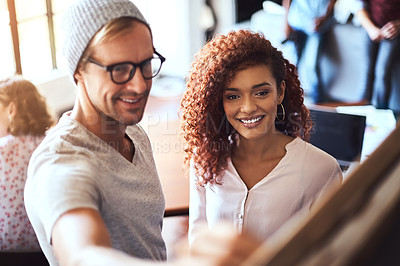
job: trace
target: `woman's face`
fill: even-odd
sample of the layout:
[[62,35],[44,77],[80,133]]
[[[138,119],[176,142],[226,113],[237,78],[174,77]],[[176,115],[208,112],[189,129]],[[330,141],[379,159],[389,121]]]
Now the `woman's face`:
[[2,103],[0,101],[0,137],[3,137],[8,135],[9,120],[9,109],[10,105],[6,106]]
[[[271,72],[269,67],[265,65],[258,65],[239,71],[231,82],[223,92],[223,107],[228,120],[230,123],[243,138],[250,139],[258,139],[264,136],[275,132],[275,119],[278,106],[283,100],[285,86],[284,82],[277,84],[275,79]],[[278,91],[278,86],[282,88]]]

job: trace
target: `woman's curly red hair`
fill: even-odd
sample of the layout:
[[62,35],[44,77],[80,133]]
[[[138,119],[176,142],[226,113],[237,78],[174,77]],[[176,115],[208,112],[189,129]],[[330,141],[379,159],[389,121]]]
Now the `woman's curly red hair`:
[[[223,91],[234,77],[237,72],[260,64],[268,66],[276,80],[276,84],[281,84],[283,80],[286,84],[285,95],[282,104],[285,110],[285,117],[283,121],[276,119],[275,124],[277,129],[287,135],[307,139],[312,123],[309,117],[309,112],[304,104],[303,91],[300,84],[295,66],[283,57],[282,52],[277,50],[261,33],[256,33],[246,30],[239,30],[215,37],[202,48],[196,55],[187,80],[187,89],[181,101],[182,119],[181,129],[185,144],[185,164],[189,165],[191,160],[195,168],[196,174],[199,178],[198,183],[203,186],[207,183],[221,183],[221,172],[227,167],[227,159],[236,143],[235,131],[226,118],[223,107],[222,100]],[[278,112],[278,116],[282,119],[282,112]]]

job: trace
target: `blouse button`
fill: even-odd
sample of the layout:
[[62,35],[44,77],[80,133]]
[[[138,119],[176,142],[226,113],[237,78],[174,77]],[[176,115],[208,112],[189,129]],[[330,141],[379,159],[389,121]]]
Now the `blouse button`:
[[239,214],[239,219],[242,219],[243,218],[243,214]]

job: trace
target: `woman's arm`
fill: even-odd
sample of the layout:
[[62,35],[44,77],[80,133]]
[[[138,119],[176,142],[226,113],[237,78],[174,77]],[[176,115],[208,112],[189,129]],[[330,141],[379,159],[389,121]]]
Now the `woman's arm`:
[[366,30],[368,34],[370,39],[373,41],[378,41],[382,39],[383,37],[381,34],[380,28],[375,25],[372,21],[368,12],[364,7],[356,12],[356,15],[362,27]]

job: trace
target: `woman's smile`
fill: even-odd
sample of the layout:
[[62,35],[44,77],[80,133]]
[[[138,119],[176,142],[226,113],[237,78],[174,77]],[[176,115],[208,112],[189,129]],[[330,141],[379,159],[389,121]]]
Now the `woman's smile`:
[[242,123],[244,127],[248,128],[252,128],[256,127],[261,124],[262,121],[261,120],[266,116],[264,115],[258,115],[260,116],[255,116],[243,118],[236,119]]

